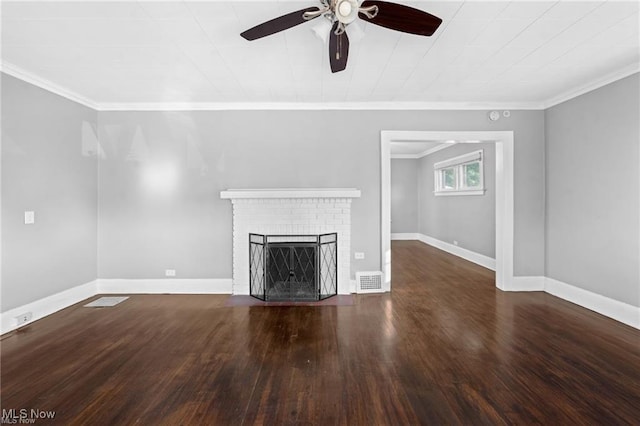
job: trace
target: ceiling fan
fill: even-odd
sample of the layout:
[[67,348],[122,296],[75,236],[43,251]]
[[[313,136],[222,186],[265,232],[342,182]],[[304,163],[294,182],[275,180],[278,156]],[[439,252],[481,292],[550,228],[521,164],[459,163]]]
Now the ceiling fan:
[[431,36],[437,29],[442,22],[440,18],[414,8],[395,3],[376,0],[364,0],[358,7],[358,0],[321,0],[321,7],[311,7],[289,13],[258,25],[241,33],[242,37],[250,41],[268,36],[322,16],[328,19],[332,24],[329,41],[329,54],[331,70],[334,73],[342,71],[346,68],[349,48],[349,40],[345,28],[358,17],[363,20],[379,26],[407,33],[425,36]]

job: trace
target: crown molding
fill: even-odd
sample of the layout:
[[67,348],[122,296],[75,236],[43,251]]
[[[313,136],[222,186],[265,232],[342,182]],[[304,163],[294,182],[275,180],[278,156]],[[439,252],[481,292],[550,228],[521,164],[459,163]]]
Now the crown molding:
[[538,110],[543,109],[542,104],[537,102],[504,103],[484,102],[223,102],[201,103],[166,103],[100,103],[97,108],[101,111],[179,111],[258,110],[494,110]]
[[429,155],[434,153],[448,148],[455,145],[455,143],[446,142],[442,144],[426,150],[418,154],[419,158],[421,158]]
[[597,89],[609,84],[627,77],[636,73],[640,72],[640,63],[634,63],[606,75],[598,79],[583,85],[575,87],[552,98],[543,103],[543,109],[547,109]]
[[419,154],[391,154],[390,157],[392,159],[420,159]]
[[434,153],[445,149],[455,145],[455,143],[443,142],[443,143],[434,147],[428,149],[422,152],[414,154],[391,154],[390,159],[419,159]]
[[268,110],[422,110],[426,111],[433,110],[544,110],[636,73],[640,71],[640,63],[632,64],[587,84],[569,90],[546,101],[520,102],[392,102],[194,102],[112,103],[97,102],[67,88],[32,73],[6,61],[1,61],[0,66],[0,72],[7,74],[75,102],[98,111],[219,111]]
[[0,64],[0,72],[4,73],[60,96],[95,110],[99,110],[99,104],[73,91],[34,74],[8,62],[2,61]]
[[0,65],[0,71],[48,91],[98,111],[213,111],[258,110],[490,110],[494,109],[503,110],[532,110],[543,109],[542,104],[535,102],[502,103],[488,102],[196,102],[192,102],[116,103],[103,103],[92,100],[73,91],[34,74],[8,62],[4,61]]
[[0,66],[0,71],[48,91],[98,111],[230,111],[253,110],[494,110],[536,110],[543,109],[543,105],[538,102],[521,102],[507,103],[485,102],[323,102],[151,102],[103,103],[92,100],[69,89],[32,73],[6,61],[1,61]]

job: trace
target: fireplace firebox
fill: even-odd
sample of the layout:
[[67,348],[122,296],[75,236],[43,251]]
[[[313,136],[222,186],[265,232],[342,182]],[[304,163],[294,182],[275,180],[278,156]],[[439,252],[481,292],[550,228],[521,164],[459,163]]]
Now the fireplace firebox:
[[337,233],[333,233],[317,235],[264,235],[250,233],[249,237],[250,273],[250,295],[264,301],[315,301],[322,300],[337,294]]

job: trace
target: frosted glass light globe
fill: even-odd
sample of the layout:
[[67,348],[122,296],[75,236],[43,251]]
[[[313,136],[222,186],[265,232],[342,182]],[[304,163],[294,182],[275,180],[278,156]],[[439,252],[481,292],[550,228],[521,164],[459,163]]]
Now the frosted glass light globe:
[[352,8],[351,4],[347,1],[343,1],[339,6],[339,13],[343,16],[349,16],[352,10]]

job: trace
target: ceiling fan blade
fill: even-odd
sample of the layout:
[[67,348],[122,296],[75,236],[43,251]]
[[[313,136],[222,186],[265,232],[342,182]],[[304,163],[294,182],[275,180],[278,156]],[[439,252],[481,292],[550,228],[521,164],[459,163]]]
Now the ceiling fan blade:
[[425,36],[430,36],[435,32],[442,22],[442,19],[423,11],[410,7],[394,3],[376,0],[364,0],[360,7],[363,8],[374,6],[378,6],[378,12],[375,17],[369,18],[365,13],[359,12],[358,16],[365,21],[387,28],[407,33]]
[[317,7],[311,7],[293,12],[276,18],[258,25],[243,32],[241,35],[245,39],[250,41],[265,37],[301,24],[320,16],[320,14],[306,19],[302,16],[307,12],[318,12],[321,10]]
[[343,71],[346,67],[347,63],[349,47],[349,40],[346,31],[338,35],[335,32],[338,27],[339,23],[337,20],[333,25],[330,33],[329,46],[330,65],[332,73]]

